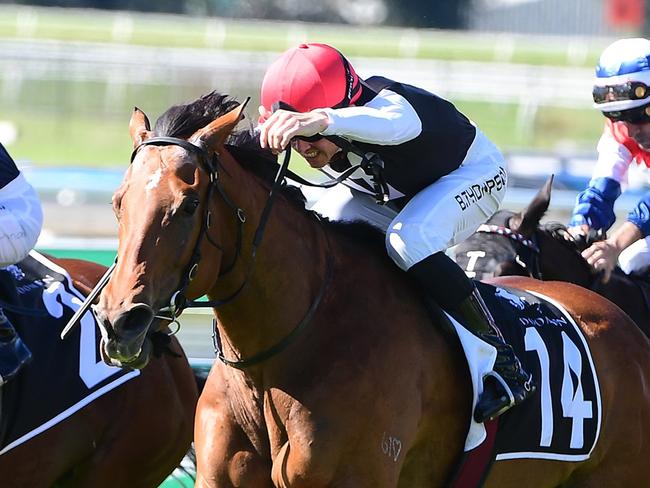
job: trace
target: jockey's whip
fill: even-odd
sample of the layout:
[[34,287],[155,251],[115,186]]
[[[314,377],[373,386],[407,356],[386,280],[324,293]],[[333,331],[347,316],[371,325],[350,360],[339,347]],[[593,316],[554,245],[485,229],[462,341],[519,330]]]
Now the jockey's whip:
[[67,335],[75,326],[90,307],[101,292],[108,282],[113,271],[117,263],[117,257],[112,265],[107,270],[86,298],[79,308],[65,326],[60,335],[60,339],[65,339]]

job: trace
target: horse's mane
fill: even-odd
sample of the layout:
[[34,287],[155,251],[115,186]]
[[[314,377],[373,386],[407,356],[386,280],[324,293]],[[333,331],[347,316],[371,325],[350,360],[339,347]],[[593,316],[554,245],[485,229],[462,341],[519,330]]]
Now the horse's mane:
[[193,101],[186,103],[172,106],[163,113],[156,121],[154,128],[154,136],[166,136],[187,139],[195,132],[208,124],[220,116],[235,108],[240,103],[233,99],[220,93],[213,91]]
[[[238,106],[240,102],[227,95],[213,91],[193,101],[170,107],[157,119],[154,128],[154,135],[187,139],[196,131]],[[245,119],[248,125],[244,128],[233,131],[226,142],[226,146],[236,160],[247,170],[257,177],[270,189],[278,169],[277,157],[270,151],[261,148],[258,136],[249,119]],[[381,256],[388,259],[385,249],[383,233],[372,225],[361,221],[355,222],[343,222],[331,221],[318,215],[314,212],[307,210],[305,197],[297,186],[283,185],[280,192],[291,205],[305,213],[310,219],[318,220],[330,230],[365,247],[373,249]]]

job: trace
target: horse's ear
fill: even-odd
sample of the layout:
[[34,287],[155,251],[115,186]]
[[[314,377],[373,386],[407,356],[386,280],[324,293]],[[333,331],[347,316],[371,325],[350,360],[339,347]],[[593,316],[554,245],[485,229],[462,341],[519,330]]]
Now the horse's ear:
[[129,131],[135,148],[145,140],[149,138],[151,134],[149,121],[145,113],[135,106],[133,113],[129,123]]
[[552,186],[554,175],[551,175],[535,196],[531,202],[525,209],[511,217],[509,223],[509,227],[513,230],[527,237],[532,236],[549,207],[551,195]]
[[222,146],[228,136],[243,117],[243,111],[250,98],[247,98],[244,102],[225,114],[216,119],[206,126],[194,133],[190,139],[193,142],[207,147],[214,150]]

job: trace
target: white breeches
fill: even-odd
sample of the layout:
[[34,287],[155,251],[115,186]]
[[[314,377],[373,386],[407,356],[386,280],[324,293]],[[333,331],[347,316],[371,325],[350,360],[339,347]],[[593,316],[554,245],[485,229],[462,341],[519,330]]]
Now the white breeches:
[[[386,232],[386,245],[388,253],[400,268],[405,270],[434,253],[445,250],[469,237],[478,227],[497,211],[505,195],[507,179],[503,158],[498,150],[486,151],[482,144],[491,144],[483,136],[472,145],[464,162],[459,168],[425,188],[412,198],[399,213],[390,207],[376,204],[373,196],[340,184],[323,192],[310,209],[332,220],[352,221],[363,220]],[[470,156],[481,153],[480,158]]]
[[27,256],[36,243],[43,224],[43,215],[40,200],[35,190],[20,173],[17,177],[0,190],[0,267],[4,267],[18,262]]

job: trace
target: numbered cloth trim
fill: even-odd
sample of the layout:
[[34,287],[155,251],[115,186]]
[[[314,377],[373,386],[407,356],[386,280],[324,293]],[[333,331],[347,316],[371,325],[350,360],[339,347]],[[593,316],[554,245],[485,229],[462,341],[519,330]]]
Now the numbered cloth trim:
[[532,373],[538,389],[536,394],[518,407],[510,410],[500,417],[499,428],[495,445],[496,460],[531,458],[574,462],[588,459],[598,440],[602,418],[602,402],[597,374],[588,344],[583,333],[574,320],[560,304],[541,294],[477,283],[486,302],[492,311],[506,342],[513,346],[526,371]]
[[84,297],[73,285],[68,272],[33,250],[22,262],[0,269],[0,301],[30,310],[40,316],[28,316],[17,314],[7,309],[5,313],[33,354],[33,361],[13,381],[22,383],[15,390],[18,397],[10,400],[20,407],[12,410],[7,432],[0,451],[1,455],[47,430],[77,412],[85,406],[140,374],[138,370],[131,371],[107,365],[101,359],[99,352],[100,335],[96,326],[93,314],[89,311],[82,317],[79,327],[65,340],[60,340],[59,335],[65,325],[82,303]]

